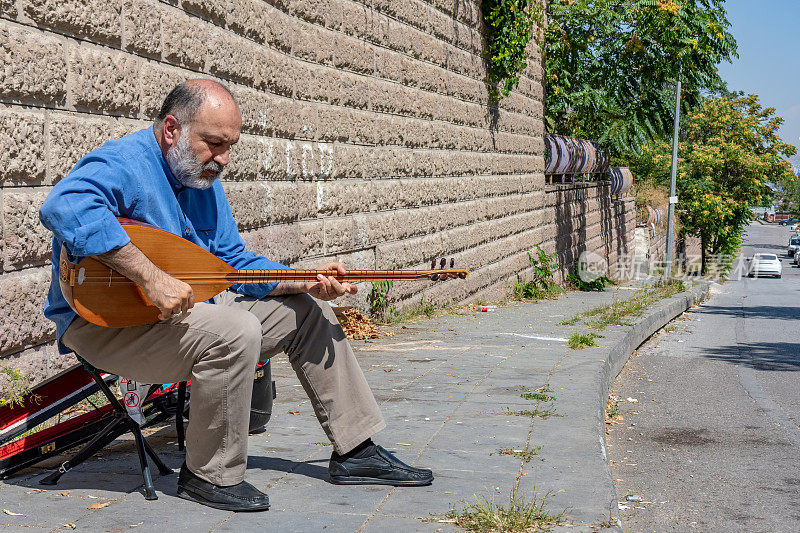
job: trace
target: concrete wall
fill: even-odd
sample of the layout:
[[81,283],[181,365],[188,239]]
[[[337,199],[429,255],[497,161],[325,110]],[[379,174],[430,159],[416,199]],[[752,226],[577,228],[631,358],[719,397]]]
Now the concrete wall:
[[[103,142],[147,126],[170,88],[184,79],[201,76],[223,80],[233,89],[244,114],[243,135],[224,178],[235,216],[250,248],[293,266],[311,266],[336,257],[360,268],[418,267],[436,256],[455,256],[457,265],[471,269],[470,278],[431,287],[426,283],[397,285],[391,297],[409,304],[425,295],[439,302],[505,291],[507,279],[527,264],[522,250],[554,237],[541,228],[551,218],[544,210],[541,57],[534,44],[530,48],[530,61],[517,90],[497,107],[489,104],[485,82],[484,43],[479,0],[0,0],[0,178],[0,203],[2,218],[0,293],[0,357],[37,380],[75,361],[55,356],[52,343],[55,328],[40,313],[49,282],[50,235],[38,224],[37,211],[51,186],[65,175],[80,157]],[[363,305],[367,289],[354,302]]]

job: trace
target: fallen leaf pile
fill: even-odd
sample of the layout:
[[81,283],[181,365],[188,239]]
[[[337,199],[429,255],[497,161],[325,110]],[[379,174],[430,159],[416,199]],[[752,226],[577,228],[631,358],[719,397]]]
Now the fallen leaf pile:
[[377,328],[370,318],[353,308],[346,308],[335,311],[348,338],[355,340],[371,339],[389,336],[394,336],[393,332],[382,331]]

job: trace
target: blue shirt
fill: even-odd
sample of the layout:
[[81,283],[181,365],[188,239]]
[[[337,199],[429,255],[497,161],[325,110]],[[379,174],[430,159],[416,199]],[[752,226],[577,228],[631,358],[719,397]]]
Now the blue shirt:
[[[56,323],[59,352],[69,354],[70,350],[60,342],[61,337],[76,316],[63,297],[59,284],[59,257],[62,243],[75,263],[85,257],[102,254],[125,245],[131,240],[115,217],[123,217],[144,222],[184,238],[202,247],[238,269],[287,269],[287,267],[246,250],[220,182],[216,180],[211,188],[202,190],[185,187],[175,180],[158,145],[152,128],[147,128],[121,138],[110,141],[83,157],[66,177],[54,186],[40,210],[40,221],[53,233],[52,280],[45,306],[45,316]],[[237,284],[231,288],[236,292],[258,298],[264,297],[274,289],[275,283]]]

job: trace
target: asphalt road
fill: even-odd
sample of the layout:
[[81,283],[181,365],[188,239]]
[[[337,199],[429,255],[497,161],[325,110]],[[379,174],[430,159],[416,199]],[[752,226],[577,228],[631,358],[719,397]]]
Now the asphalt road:
[[[650,340],[633,355],[611,390],[622,399],[618,406],[621,418],[607,428],[606,440],[621,509],[619,514],[625,531],[741,531],[800,532],[800,308],[800,268],[794,267],[785,253],[791,231],[778,225],[750,225],[743,256],[758,252],[776,252],[783,264],[783,278],[734,279],[712,289],[712,297],[701,306],[691,309]],[[626,502],[626,495],[640,496],[643,502]]]

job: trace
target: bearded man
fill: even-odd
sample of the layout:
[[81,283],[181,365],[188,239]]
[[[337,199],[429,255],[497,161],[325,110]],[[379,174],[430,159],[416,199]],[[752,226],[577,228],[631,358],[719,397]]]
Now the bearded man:
[[[322,276],[314,283],[237,284],[208,302],[194,302],[191,286],[157,268],[132,242],[115,217],[124,217],[144,222],[192,241],[238,269],[284,269],[289,268],[246,250],[218,178],[240,136],[241,113],[229,90],[214,81],[197,79],[176,86],[167,97],[153,126],[108,143],[85,156],[52,190],[39,212],[41,221],[53,234],[53,276],[44,314],[56,323],[59,349],[63,353],[74,352],[98,368],[145,383],[192,382],[191,413],[186,436],[186,458],[178,478],[178,496],[213,507],[236,511],[267,510],[269,498],[244,480],[253,371],[258,361],[285,351],[334,449],[329,466],[330,481],[336,484],[428,485],[434,480],[430,470],[409,467],[370,439],[386,425],[350,346],[330,306],[319,302],[357,291],[355,286]],[[74,262],[91,256],[137,283],[146,297],[160,309],[159,323],[127,328],[104,328],[88,322],[71,310],[59,288],[59,255],[62,244]],[[343,263],[332,263],[320,267],[345,272]]]

